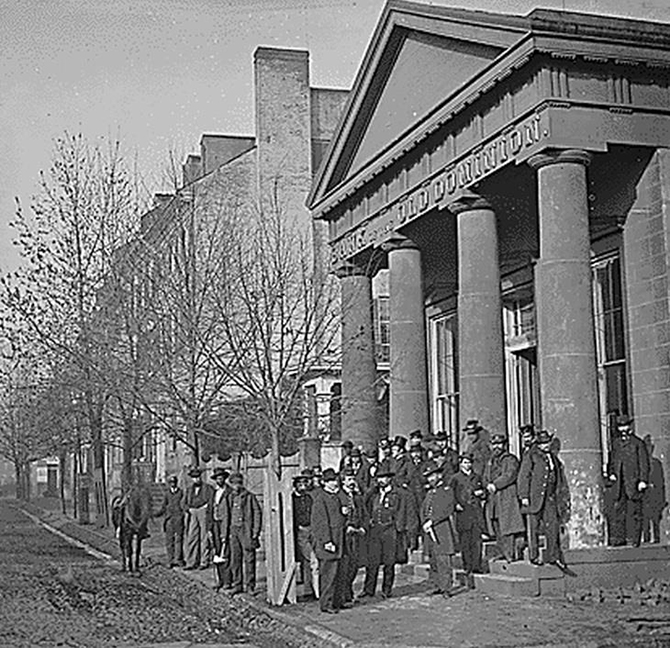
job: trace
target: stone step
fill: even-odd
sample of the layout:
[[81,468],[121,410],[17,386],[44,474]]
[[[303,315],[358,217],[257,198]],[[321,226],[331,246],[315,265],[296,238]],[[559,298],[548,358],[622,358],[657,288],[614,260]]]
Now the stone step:
[[475,590],[485,594],[510,596],[511,597],[527,597],[539,595],[539,581],[534,579],[503,575],[499,574],[474,574]]
[[538,579],[559,579],[565,577],[562,571],[556,567],[551,565],[545,565],[539,566],[526,562],[519,561],[511,563],[499,560],[491,560],[489,563],[489,569],[491,574],[512,576],[524,578]]

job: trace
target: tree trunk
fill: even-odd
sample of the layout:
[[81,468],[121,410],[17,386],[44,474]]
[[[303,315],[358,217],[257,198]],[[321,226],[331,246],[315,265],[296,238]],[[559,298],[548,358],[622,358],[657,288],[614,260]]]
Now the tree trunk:
[[125,493],[133,482],[132,468],[133,454],[133,436],[132,423],[127,422],[124,424],[123,441],[123,456],[122,479],[122,488]]
[[59,454],[59,470],[60,474],[59,485],[59,492],[61,504],[61,510],[64,515],[67,515],[67,506],[65,494],[65,489],[67,465],[67,451],[63,449]]
[[271,429],[271,444],[269,460],[271,469],[273,470],[276,475],[278,480],[281,480],[281,460],[280,456],[279,433],[279,429]]
[[17,500],[23,500],[23,481],[21,471],[20,464],[17,460],[14,464],[16,485],[15,488],[15,496]]

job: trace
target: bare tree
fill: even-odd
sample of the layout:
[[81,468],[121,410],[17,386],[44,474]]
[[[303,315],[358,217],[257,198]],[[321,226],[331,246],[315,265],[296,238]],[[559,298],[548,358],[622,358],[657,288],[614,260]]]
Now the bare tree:
[[2,279],[2,297],[5,305],[22,320],[37,343],[69,365],[86,416],[93,452],[98,513],[106,515],[103,418],[109,394],[106,373],[105,327],[100,314],[101,295],[117,250],[136,233],[142,208],[135,174],[123,156],[119,141],[102,141],[92,145],[81,136],[67,133],[55,142],[52,164],[48,172],[42,174],[40,191],[28,212],[19,204],[13,225],[17,232],[16,242],[23,258],[23,267]]

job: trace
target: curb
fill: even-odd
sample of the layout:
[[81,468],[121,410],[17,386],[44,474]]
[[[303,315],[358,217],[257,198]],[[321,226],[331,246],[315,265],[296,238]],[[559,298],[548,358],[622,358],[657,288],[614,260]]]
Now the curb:
[[[11,503],[13,507],[19,510],[35,523],[61,538],[67,542],[82,549],[94,557],[112,564],[119,564],[118,560],[113,556],[83,541],[76,538],[62,530],[69,526],[81,530],[81,526],[70,520],[63,519],[61,515],[52,513],[33,505],[28,504],[33,511],[29,511],[23,503]],[[263,613],[281,623],[329,645],[339,648],[347,648],[356,642],[324,627],[314,623],[303,624],[297,619],[266,603],[242,594],[239,598],[252,608]],[[90,529],[85,529],[87,535],[95,535],[104,546],[113,542],[104,535]],[[35,511],[44,512],[46,518],[55,518],[61,523],[59,528],[41,518]],[[174,572],[182,578],[198,583],[205,588],[203,583],[188,574],[180,572]],[[166,644],[166,646],[187,646],[192,645],[188,642],[184,644]]]

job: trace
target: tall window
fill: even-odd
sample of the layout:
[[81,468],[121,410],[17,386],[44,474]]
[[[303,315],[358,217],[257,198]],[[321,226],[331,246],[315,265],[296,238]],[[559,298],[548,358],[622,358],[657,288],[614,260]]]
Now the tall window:
[[457,320],[455,313],[451,313],[431,320],[429,329],[431,341],[430,345],[431,353],[431,387],[433,416],[432,418],[434,431],[444,430],[448,434],[450,447],[458,447],[458,395]]
[[615,414],[629,414],[624,311],[620,256],[617,252],[596,259],[592,264],[594,317],[599,390],[599,400],[603,448],[606,452],[610,446],[610,423]]
[[377,363],[389,363],[390,359],[390,323],[389,300],[389,296],[379,296],[374,299],[374,322],[376,359]]

